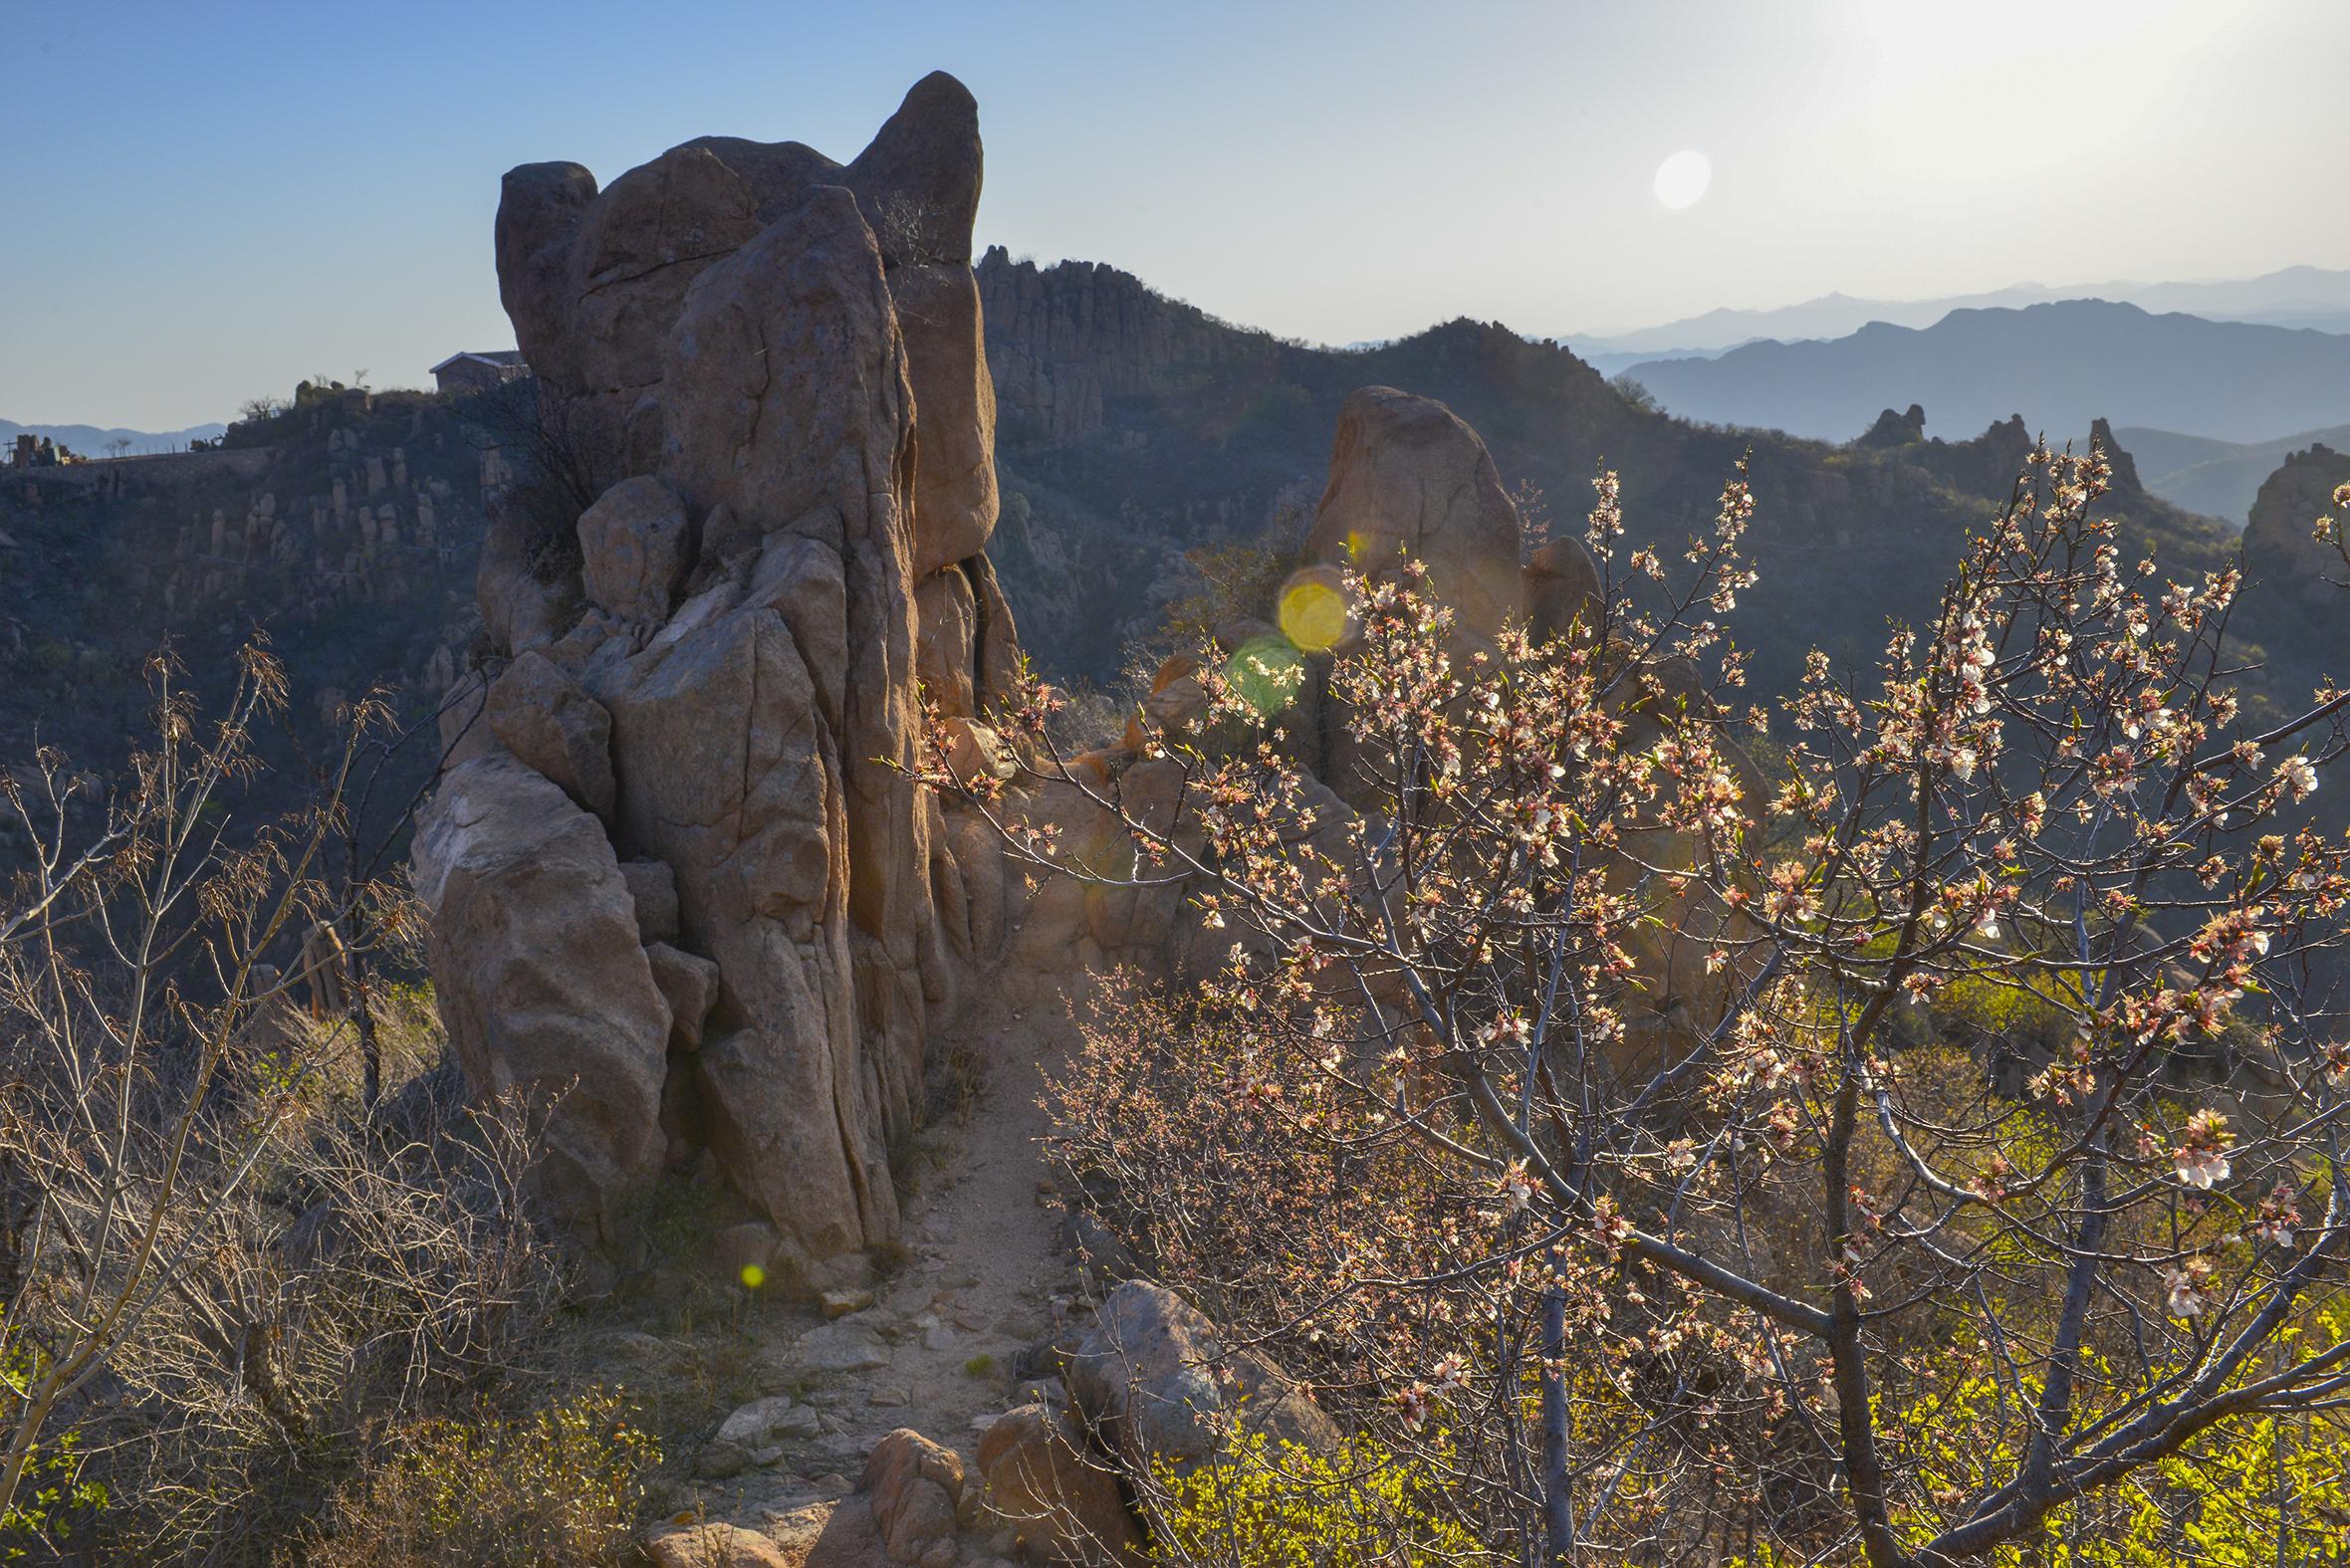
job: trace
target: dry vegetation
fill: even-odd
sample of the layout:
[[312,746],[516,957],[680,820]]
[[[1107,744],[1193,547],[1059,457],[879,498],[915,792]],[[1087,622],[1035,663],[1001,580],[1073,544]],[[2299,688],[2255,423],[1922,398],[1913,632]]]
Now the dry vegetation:
[[[249,827],[237,809],[284,692],[276,666],[255,652],[225,713],[195,712],[167,661],[156,664],[154,742],[111,794],[48,754],[8,796],[38,845],[38,863],[11,906],[0,954],[8,1079],[0,1145],[6,1199],[0,1348],[10,1373],[0,1413],[0,1526],[15,1551],[90,1545],[108,1562],[262,1563],[314,1541],[316,1562],[471,1562],[455,1535],[571,1541],[563,1561],[612,1560],[634,1473],[655,1456],[605,1404],[557,1404],[537,1348],[559,1296],[563,1268],[535,1232],[522,1196],[540,1111],[517,1100],[462,1106],[426,992],[383,977],[413,969],[412,918],[395,892],[336,865],[351,791],[377,711],[363,705],[318,798],[296,817]],[[352,934],[326,975],[287,975],[284,960],[322,927]],[[435,1549],[413,1504],[433,1484],[447,1491]],[[604,1446],[600,1465],[574,1462],[588,1442]],[[494,1472],[454,1457],[496,1452]]]

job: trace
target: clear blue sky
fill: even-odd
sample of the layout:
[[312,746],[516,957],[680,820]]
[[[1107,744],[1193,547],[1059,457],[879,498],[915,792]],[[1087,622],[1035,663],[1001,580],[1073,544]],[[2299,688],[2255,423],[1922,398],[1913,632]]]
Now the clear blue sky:
[[[604,179],[696,133],[800,139],[845,160],[926,70],[953,70],[979,96],[989,155],[980,237],[1035,256],[1108,260],[1225,317],[1331,342],[1390,336],[1464,313],[1537,332],[1626,328],[1726,305],[1769,307],[1828,291],[1908,298],[2041,281],[2243,276],[2294,263],[2350,267],[2340,73],[2350,54],[2350,4],[2067,0],[1416,3],[673,3],[489,0],[368,5],[0,0],[0,417],[167,428],[218,417],[311,371],[412,385],[448,350],[512,343],[496,295],[490,237],[500,172],[522,160],[575,158]],[[1694,208],[1668,213],[1651,192],[1657,164],[1684,146],[1709,154],[1714,182]]]

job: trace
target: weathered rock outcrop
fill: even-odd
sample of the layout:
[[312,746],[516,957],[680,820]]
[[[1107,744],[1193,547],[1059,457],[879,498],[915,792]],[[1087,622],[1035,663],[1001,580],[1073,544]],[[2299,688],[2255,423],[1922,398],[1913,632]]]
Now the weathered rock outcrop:
[[688,530],[682,507],[665,486],[647,476],[617,483],[583,514],[577,527],[583,553],[587,595],[597,607],[620,620],[656,625],[666,618],[687,566]]
[[1019,1407],[998,1418],[983,1434],[976,1456],[985,1485],[987,1519],[1010,1529],[1030,1562],[1066,1568],[1109,1568],[1146,1561],[1142,1532],[1126,1505],[1115,1471],[1104,1457],[1094,1453],[1065,1408],[1039,1403]]
[[[705,138],[672,150],[602,189],[574,165],[538,165],[509,175],[499,221],[501,288],[549,412],[612,481],[578,520],[579,551],[494,552],[481,582],[491,639],[485,754],[450,779],[420,857],[419,882],[434,910],[441,997],[475,1082],[554,1085],[568,1069],[614,1079],[565,1100],[552,1139],[573,1153],[564,1177],[597,1239],[651,1172],[715,1168],[740,1208],[718,1217],[729,1253],[822,1288],[829,1261],[894,1237],[898,1221],[887,1150],[913,1127],[928,1035],[976,972],[1001,960],[1053,987],[1119,961],[1181,974],[1208,956],[1179,885],[1139,888],[1052,879],[1031,896],[987,825],[915,788],[925,700],[942,713],[957,765],[1004,776],[1007,750],[984,722],[1020,659],[1010,612],[984,550],[996,521],[994,407],[968,243],[982,168],[973,104],[952,78],[926,78],[858,160],[841,166],[803,146]],[[1339,562],[1382,574],[1416,557],[1473,640],[1529,611],[1549,630],[1569,624],[1598,584],[1579,545],[1557,542],[1521,570],[1521,519],[1478,435],[1440,402],[1369,386],[1346,399],[1309,548],[1331,601]],[[1177,831],[1184,770],[1136,736],[1080,761],[1102,798]],[[1133,847],[1110,814],[1066,788],[1028,792],[1004,808],[1112,872]],[[1313,791],[1315,833],[1343,833],[1348,785],[1339,723],[1308,686],[1292,745],[1335,789]],[[538,908],[554,891],[510,870],[509,842],[561,830],[567,855],[595,865],[596,892],[577,908]],[[630,995],[610,1008],[618,1040],[593,1039],[594,1016],[543,1003],[548,976],[590,971]],[[530,824],[468,803],[492,783],[517,801],[534,781],[549,810]],[[1156,313],[1167,333],[1134,373],[1187,353],[1182,313]],[[1200,691],[1179,669],[1153,694],[1154,716],[1180,715]],[[1249,619],[1228,651],[1280,643],[1274,623]],[[1316,661],[1343,627],[1299,644]],[[510,953],[506,932],[533,933],[528,955]],[[466,881],[438,867],[507,867]]]
[[890,1561],[925,1568],[950,1568],[960,1555],[956,1537],[959,1525],[976,1517],[977,1495],[966,1496],[964,1464],[960,1456],[911,1429],[898,1429],[883,1437],[869,1456],[863,1479],[875,1524]]
[[616,788],[610,755],[610,716],[573,677],[535,648],[518,656],[489,688],[485,718],[491,734],[519,760],[564,788],[574,801],[606,821],[614,809]]
[[2334,546],[2316,541],[2312,530],[2318,517],[2335,514],[2331,498],[2336,487],[2350,482],[2350,455],[2314,443],[2309,449],[2291,454],[2263,483],[2254,502],[2243,537],[2244,570],[2253,590],[2293,604],[2302,611],[2339,608],[2343,590],[2334,583],[2350,577],[2350,567]]
[[[1000,687],[1017,654],[1010,614],[982,553],[996,520],[993,400],[969,256],[982,164],[974,103],[954,79],[936,74],[919,84],[861,156],[842,166],[802,145],[703,137],[601,188],[576,164],[529,165],[508,175],[497,226],[501,292],[541,384],[542,414],[610,485],[579,520],[577,567],[562,552],[503,550],[481,583],[493,658],[513,657],[489,688],[494,778],[541,775],[611,863],[605,925],[628,936],[627,974],[650,1002],[628,1036],[633,1060],[659,1024],[631,1109],[650,1154],[578,1163],[600,1211],[661,1162],[682,1170],[704,1149],[790,1274],[822,1283],[823,1261],[893,1237],[898,1223],[886,1149],[912,1125],[928,1027],[952,1009],[973,924],[945,813],[906,777],[918,760],[920,682],[967,715]],[[515,1057],[521,996],[506,973],[442,943],[442,1005],[472,1028],[467,1072],[479,1082],[552,1071]],[[539,934],[546,973],[587,972],[612,942],[588,949],[521,884],[506,892],[507,917]],[[436,803],[439,861],[463,865],[496,851],[460,804],[459,775]],[[445,905],[419,866],[443,937],[467,911]]]
[[600,1245],[614,1245],[625,1195],[657,1171],[665,1148],[659,1116],[670,1015],[642,947],[628,890],[602,826],[550,781],[502,753],[467,762],[444,780],[420,820],[414,854],[414,883],[433,917],[428,944],[441,1009],[455,1055],[476,1092],[524,1091],[554,1098],[539,1175],[555,1216]]
[[962,85],[941,72],[920,81],[862,155],[844,166],[798,142],[760,143],[732,137],[698,137],[625,174],[600,191],[589,171],[572,162],[524,165],[505,176],[496,234],[501,295],[526,356],[561,406],[563,423],[586,440],[614,447],[620,474],[651,471],[665,432],[660,385],[672,325],[699,273],[732,255],[820,187],[846,190],[891,266],[970,263],[970,235],[983,177],[976,105]]
[[1269,334],[1232,328],[1197,309],[1157,294],[1132,275],[1107,265],[1067,261],[1042,271],[1034,262],[1016,262],[1000,246],[991,248],[978,264],[977,277],[990,329],[990,354],[1007,421],[1029,445],[1067,446],[1102,428],[1106,398],[1179,385],[1197,368],[1267,361],[1279,353],[1281,344]]
[[1443,403],[1386,387],[1372,386],[1355,391],[1343,404],[1332,454],[1329,480],[1305,548],[1309,558],[1376,576],[1392,574],[1406,555],[1426,564],[1431,589],[1456,609],[1462,629],[1488,637],[1524,605],[1520,574],[1521,520],[1483,441]]
[[1216,1456],[1231,1426],[1321,1454],[1337,1446],[1339,1431],[1307,1392],[1259,1351],[1225,1346],[1214,1324],[1168,1288],[1137,1279],[1118,1286],[1099,1307],[1094,1326],[1068,1367],[1066,1379],[1075,1408],[1134,1474],[1149,1476],[1157,1465],[1181,1473]]

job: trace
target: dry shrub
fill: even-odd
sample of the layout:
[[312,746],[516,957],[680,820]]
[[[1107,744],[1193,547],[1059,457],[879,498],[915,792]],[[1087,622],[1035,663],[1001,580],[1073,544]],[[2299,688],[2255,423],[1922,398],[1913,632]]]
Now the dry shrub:
[[662,1457],[655,1442],[634,1425],[634,1413],[621,1397],[596,1387],[533,1415],[512,1421],[491,1415],[410,1423],[395,1430],[378,1457],[336,1493],[330,1529],[312,1543],[304,1560],[311,1568],[591,1568],[630,1561],[633,1518],[643,1498],[643,1477]]
[[95,1467],[109,1478],[113,1501],[101,1519],[103,1537],[156,1560],[220,1564],[268,1561],[270,1545],[298,1531],[374,1446],[377,1427],[458,1410],[510,1388],[556,1301],[560,1270],[533,1231],[518,1188],[530,1157],[536,1118],[517,1100],[462,1110],[445,1070],[414,1079],[371,1124],[347,1099],[289,1120],[266,1152],[272,1169],[241,1201],[185,1227],[175,1240],[189,1257],[142,1327],[117,1354],[112,1382],[82,1424]]

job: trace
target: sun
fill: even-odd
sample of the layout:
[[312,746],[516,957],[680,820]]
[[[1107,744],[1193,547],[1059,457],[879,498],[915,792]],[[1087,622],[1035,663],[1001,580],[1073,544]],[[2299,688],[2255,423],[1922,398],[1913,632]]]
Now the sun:
[[1705,195],[1710,185],[1712,171],[1710,161],[1704,153],[1686,148],[1670,156],[1660,164],[1654,177],[1653,187],[1657,199],[1666,209],[1679,211],[1691,207]]

